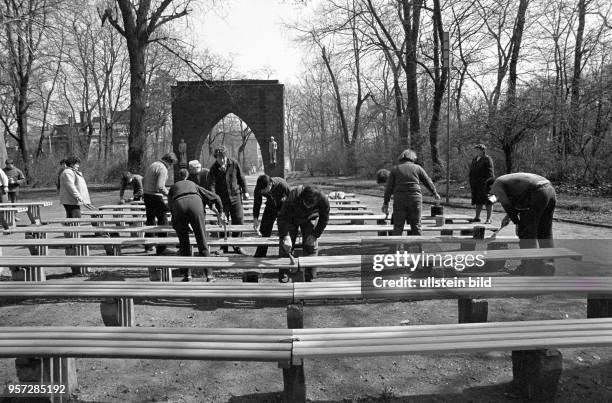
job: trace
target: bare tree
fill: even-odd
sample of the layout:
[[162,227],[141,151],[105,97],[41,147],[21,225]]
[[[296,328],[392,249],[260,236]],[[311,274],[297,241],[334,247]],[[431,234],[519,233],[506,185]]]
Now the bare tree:
[[[146,134],[144,125],[146,106],[145,96],[146,82],[146,54],[149,44],[156,41],[163,41],[164,38],[155,34],[163,26],[188,14],[191,0],[160,0],[153,5],[151,0],[143,0],[136,2],[132,0],[115,0],[107,6],[104,11],[98,10],[103,24],[107,20],[126,40],[130,63],[130,125],[128,157],[128,168],[136,173],[142,171],[144,162]],[[122,22],[119,21],[119,12],[121,16]]]

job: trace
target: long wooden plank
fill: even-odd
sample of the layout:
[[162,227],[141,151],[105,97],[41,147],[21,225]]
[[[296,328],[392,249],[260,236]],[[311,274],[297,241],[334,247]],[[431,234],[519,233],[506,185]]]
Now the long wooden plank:
[[64,267],[68,266],[81,267],[117,267],[132,268],[155,267],[189,268],[246,269],[256,269],[277,270],[281,268],[291,269],[298,267],[290,264],[289,259],[275,259],[255,258],[242,256],[238,257],[194,257],[172,256],[2,256],[2,265],[8,267]]

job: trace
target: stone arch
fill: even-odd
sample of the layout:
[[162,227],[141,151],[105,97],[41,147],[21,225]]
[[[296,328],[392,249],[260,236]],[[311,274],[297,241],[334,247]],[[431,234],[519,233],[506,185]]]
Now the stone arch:
[[[225,81],[178,82],[172,89],[172,109],[173,145],[175,153],[179,156],[178,145],[183,138],[187,145],[187,160],[198,158],[210,132],[223,117],[232,113],[245,122],[252,131],[260,147],[265,171],[267,175],[284,177],[284,85],[275,80],[233,80]],[[270,164],[269,141],[273,135],[277,144],[276,165]]]

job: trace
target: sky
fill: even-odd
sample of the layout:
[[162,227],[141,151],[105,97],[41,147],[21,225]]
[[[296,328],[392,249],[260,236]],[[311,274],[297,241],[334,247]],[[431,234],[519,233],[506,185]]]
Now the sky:
[[[283,22],[289,22],[301,13],[302,7],[297,5],[291,0],[226,0],[221,2],[220,9],[204,13],[198,12],[194,13],[192,30],[195,36],[195,42],[200,49],[208,49],[214,53],[228,57],[232,57],[237,70],[244,73],[265,69],[274,71],[269,78],[278,80],[282,83],[296,82],[300,71],[300,63],[303,53],[298,45],[292,42],[293,33],[282,26]],[[256,78],[267,78],[260,76]]]

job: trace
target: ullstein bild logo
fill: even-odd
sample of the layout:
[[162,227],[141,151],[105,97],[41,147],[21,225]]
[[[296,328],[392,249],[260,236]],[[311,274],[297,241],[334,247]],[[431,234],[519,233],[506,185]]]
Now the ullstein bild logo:
[[[362,291],[367,295],[384,295],[385,290],[408,288],[448,288],[471,287],[490,287],[491,279],[480,277],[467,277],[463,278],[453,277],[438,278],[434,277],[423,278],[418,275],[420,271],[436,268],[461,272],[467,269],[480,268],[485,265],[486,252],[467,252],[411,253],[404,251],[398,251],[394,253],[367,255],[362,257]],[[411,278],[410,274],[417,274],[417,278]]]

